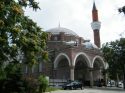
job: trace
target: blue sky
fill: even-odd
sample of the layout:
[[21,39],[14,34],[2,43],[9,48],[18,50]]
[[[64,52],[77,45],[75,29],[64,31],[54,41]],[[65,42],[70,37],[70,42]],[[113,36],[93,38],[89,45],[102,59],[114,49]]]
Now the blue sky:
[[[93,32],[91,28],[92,17],[91,13],[92,15],[93,0],[35,0],[38,1],[41,9],[36,12],[31,9],[27,8],[25,12],[25,14],[31,18],[45,31],[52,28],[58,27],[59,21],[62,28],[63,27],[64,27],[69,29],[73,31],[79,35],[79,36],[84,38],[85,39],[90,39],[93,44]],[[101,39],[101,44],[107,42],[113,41],[119,38],[120,38],[120,34],[125,31],[125,17],[123,14],[119,14],[117,10],[120,7],[124,5],[125,5],[125,0],[95,0],[96,6],[98,10],[99,20],[101,23],[100,35]],[[124,37],[125,35],[121,35]]]

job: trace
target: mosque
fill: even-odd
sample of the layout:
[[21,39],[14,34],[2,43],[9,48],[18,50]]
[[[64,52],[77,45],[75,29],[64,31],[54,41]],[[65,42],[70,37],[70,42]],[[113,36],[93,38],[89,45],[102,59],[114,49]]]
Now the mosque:
[[[102,53],[100,49],[100,44],[101,46],[100,39],[100,32],[101,22],[99,22],[98,17],[98,11],[94,1],[93,5],[92,14],[92,21],[91,26],[93,31],[94,37],[94,44],[93,44],[88,40],[83,39],[85,38],[80,37],[73,31],[69,29],[58,26],[58,27],[50,29],[46,31],[48,34],[48,38],[47,45],[51,61],[51,62],[44,63],[40,63],[39,65],[38,72],[46,75],[49,76],[50,79],[57,80],[81,80],[87,85],[93,86],[97,80],[105,80],[105,77],[103,73],[102,74],[103,70],[107,69],[107,63],[104,61]],[[35,69],[31,71],[34,73],[36,73]]]
[[90,41],[89,40],[85,40],[81,37],[79,37],[76,33],[69,29],[58,26],[57,28],[53,28],[46,31],[48,34],[48,41],[47,43],[48,49],[53,50],[51,53],[53,57],[52,56],[53,65],[51,70],[49,70],[53,72],[52,73],[49,78],[60,79],[79,80],[83,80],[85,84],[86,83],[89,82],[91,86],[92,85],[93,85],[95,81],[99,80],[100,79],[104,79],[104,77],[102,71],[102,70],[106,69],[106,61],[105,63],[102,54],[100,50],[100,32],[101,22],[99,22],[98,17],[98,11],[96,7],[95,3],[93,3],[92,16],[92,21],[91,26],[93,30],[94,36],[94,44],[90,43]]

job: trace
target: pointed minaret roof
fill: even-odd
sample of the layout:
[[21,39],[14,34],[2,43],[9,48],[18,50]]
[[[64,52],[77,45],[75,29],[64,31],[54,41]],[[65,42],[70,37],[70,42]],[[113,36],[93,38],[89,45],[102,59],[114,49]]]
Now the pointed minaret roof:
[[93,3],[93,10],[98,10],[96,8],[95,1]]

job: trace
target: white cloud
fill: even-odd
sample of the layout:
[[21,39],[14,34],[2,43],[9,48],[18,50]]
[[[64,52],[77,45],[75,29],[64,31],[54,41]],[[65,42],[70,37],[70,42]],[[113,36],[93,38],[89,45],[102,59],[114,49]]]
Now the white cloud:
[[[60,22],[62,27],[64,27],[72,30],[78,34],[78,35],[87,39],[90,39],[93,43],[93,31],[92,31],[90,23],[92,22],[92,16],[91,16],[93,4],[93,0],[37,0],[40,4],[41,10],[39,10],[36,12],[32,12],[32,9],[27,9],[26,11],[26,15],[29,15],[33,20],[37,22],[39,26],[40,26],[46,30],[50,29],[51,28],[57,27],[60,20]],[[99,19],[101,22],[101,27],[100,31],[101,37],[101,42],[103,43],[111,41],[116,39],[120,37],[119,34],[124,31],[125,31],[125,16],[119,14],[117,9],[125,4],[125,0],[95,0],[99,15]]]

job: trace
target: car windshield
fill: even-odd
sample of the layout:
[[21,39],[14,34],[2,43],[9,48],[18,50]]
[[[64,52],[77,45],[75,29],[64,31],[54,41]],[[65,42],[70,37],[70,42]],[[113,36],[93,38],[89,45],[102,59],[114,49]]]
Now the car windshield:
[[71,81],[66,83],[63,85],[67,85],[72,84],[70,85],[77,84],[82,84],[80,82],[76,81]]

